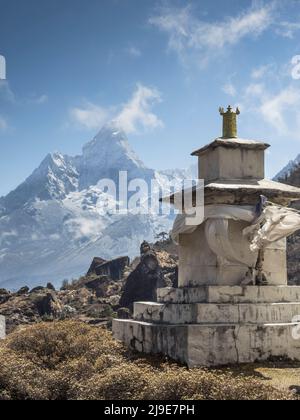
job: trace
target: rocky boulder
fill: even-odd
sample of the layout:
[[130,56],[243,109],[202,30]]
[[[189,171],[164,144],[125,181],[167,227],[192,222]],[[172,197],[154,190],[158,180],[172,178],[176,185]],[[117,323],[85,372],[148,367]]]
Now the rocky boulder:
[[140,262],[128,277],[125,283],[120,301],[120,307],[125,307],[131,310],[133,309],[133,303],[137,301],[151,301],[155,302],[157,299],[157,288],[165,287],[167,284],[165,280],[164,275],[155,251],[150,246],[147,242],[144,242],[141,247],[141,257]]
[[107,261],[103,259],[98,257],[95,257],[92,262],[90,267],[86,275],[89,276],[96,273],[96,267],[101,265],[102,264],[106,262]]

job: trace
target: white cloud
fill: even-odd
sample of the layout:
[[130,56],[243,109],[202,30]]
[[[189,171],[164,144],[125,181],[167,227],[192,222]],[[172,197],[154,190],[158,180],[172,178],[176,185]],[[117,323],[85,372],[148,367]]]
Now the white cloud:
[[152,129],[162,127],[163,125],[162,121],[151,111],[153,105],[161,101],[161,94],[157,90],[138,84],[136,89],[128,103],[123,106],[123,108],[119,114],[115,119],[123,130],[128,133],[137,133],[140,128],[147,129]]
[[[35,95],[32,95],[26,99],[24,99],[23,103],[25,104],[42,105],[48,102],[49,99],[47,95],[45,94],[43,94],[39,96]],[[20,103],[22,103],[21,101]]]
[[169,48],[177,52],[183,60],[187,52],[202,52],[202,61],[207,59],[209,55],[221,51],[224,47],[236,44],[242,39],[249,36],[255,37],[260,35],[270,27],[273,22],[273,4],[258,7],[253,7],[235,17],[228,17],[221,21],[217,22],[206,22],[195,17],[190,6],[178,10],[173,8],[163,9],[159,15],[151,18],[150,23],[169,35]]
[[81,108],[76,107],[71,109],[70,112],[71,119],[78,124],[83,127],[90,130],[99,129],[109,118],[109,111],[104,108],[88,102]]
[[263,65],[253,69],[251,75],[252,78],[255,79],[261,79],[265,77],[269,72],[273,70],[273,73],[275,70],[273,65],[270,65],[266,64],[268,65]]
[[8,124],[6,120],[3,116],[0,116],[0,132],[3,132],[7,130],[8,126]]
[[225,84],[222,88],[223,92],[228,95],[233,97],[236,96],[236,90],[235,86],[231,83],[229,83]]
[[163,122],[159,118],[152,110],[153,106],[161,101],[161,95],[159,91],[153,88],[138,84],[130,100],[126,104],[107,108],[105,108],[87,101],[82,107],[74,107],[69,112],[72,121],[86,129],[93,130],[99,129],[106,123],[112,120],[118,123],[119,126],[127,133],[137,133],[142,129],[155,129],[163,126]]
[[274,62],[253,69],[250,73],[250,82],[239,90],[242,92],[241,99],[241,107],[251,114],[255,114],[255,118],[268,124],[279,136],[288,136],[292,138],[299,139],[300,125],[300,86],[299,81],[292,81],[290,63],[283,63],[279,65]]
[[49,99],[47,95],[44,94],[40,96],[35,98],[34,101],[36,104],[41,105],[46,103],[47,101],[48,103],[48,99]]
[[141,54],[141,50],[134,46],[131,46],[127,48],[126,51],[129,55],[135,58],[141,57],[142,53]]
[[264,100],[260,107],[260,109],[265,120],[277,129],[279,133],[287,133],[291,130],[286,124],[284,116],[285,112],[292,112],[299,109],[300,103],[300,90],[296,90],[294,87],[290,86],[284,89],[277,94],[272,97],[268,99]]
[[300,29],[300,23],[298,22],[293,22],[283,21],[285,22],[280,22],[276,31],[277,34],[282,36],[286,38],[293,39],[295,35],[295,33],[299,31]]
[[300,122],[300,89],[291,84],[275,89],[275,93],[271,82],[270,87],[267,84],[262,82],[263,83],[251,83],[244,88],[244,92],[242,100],[241,107],[249,112],[254,113],[261,118],[268,124],[274,128],[279,135],[287,135],[299,138]]
[[264,94],[265,87],[263,83],[252,83],[246,87],[245,92],[246,97],[262,97]]

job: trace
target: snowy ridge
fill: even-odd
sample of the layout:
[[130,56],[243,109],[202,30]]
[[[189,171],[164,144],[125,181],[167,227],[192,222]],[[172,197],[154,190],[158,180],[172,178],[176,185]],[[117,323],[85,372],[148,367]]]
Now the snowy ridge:
[[171,230],[174,216],[160,216],[156,214],[137,215],[131,213],[123,215],[113,212],[117,204],[116,198],[102,191],[98,184],[101,179],[106,178],[117,180],[119,171],[128,171],[128,179],[141,178],[148,183],[154,178],[160,187],[155,193],[158,198],[170,179],[190,178],[195,173],[195,166],[188,171],[176,170],[158,172],[146,167],[130,147],[126,136],[114,123],[105,126],[93,140],[84,146],[81,156],[71,157],[57,153],[47,155],[39,167],[16,189],[0,200],[0,287],[15,289],[26,284],[33,286],[50,281],[57,285],[65,278],[75,278],[85,273],[93,256],[100,256],[107,259],[122,255],[137,256],[140,244],[144,240],[153,241],[159,232]]
[[290,161],[274,178],[275,181],[283,180],[291,175],[294,170],[300,165],[300,153],[296,158],[296,159]]

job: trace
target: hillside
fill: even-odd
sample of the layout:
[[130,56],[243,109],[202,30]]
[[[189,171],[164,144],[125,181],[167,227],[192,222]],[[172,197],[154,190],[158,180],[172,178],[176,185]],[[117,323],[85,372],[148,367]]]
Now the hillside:
[[[34,324],[38,322],[71,319],[84,322],[90,325],[98,325],[110,326],[113,317],[128,317],[130,312],[128,308],[132,308],[132,302],[139,299],[135,298],[137,290],[140,290],[140,296],[142,300],[151,300],[152,289],[157,287],[156,282],[160,277],[164,278],[164,285],[176,286],[177,278],[177,258],[164,250],[164,246],[157,243],[153,257],[157,262],[155,268],[145,266],[141,257],[136,258],[131,262],[125,257],[107,261],[98,258],[94,259],[89,269],[86,267],[87,274],[78,279],[71,282],[64,282],[63,287],[58,290],[49,282],[46,287],[39,286],[31,289],[26,285],[14,293],[5,289],[0,289],[0,314],[6,317],[8,334],[20,326]],[[133,283],[133,290],[125,290],[128,279]],[[124,304],[120,304],[121,296],[125,293]]]

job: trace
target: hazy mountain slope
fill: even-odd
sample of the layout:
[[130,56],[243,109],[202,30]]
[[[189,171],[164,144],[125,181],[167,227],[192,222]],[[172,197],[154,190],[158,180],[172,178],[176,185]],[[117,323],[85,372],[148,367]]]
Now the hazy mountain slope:
[[[74,157],[64,156],[58,153],[47,156],[36,170],[15,190],[0,200],[0,286],[8,288],[16,288],[26,283],[31,286],[49,281],[57,284],[65,278],[77,277],[86,271],[93,256],[100,256],[107,259],[121,255],[128,255],[132,257],[138,254],[140,243],[144,240],[154,241],[157,232],[171,230],[173,216],[115,214],[114,210],[118,204],[117,199],[104,192],[98,184],[101,179],[106,178],[118,181],[119,171],[127,171],[128,179],[141,178],[150,184],[151,179],[155,179],[163,191],[169,179],[185,176],[190,177],[190,173],[183,171],[168,171],[161,173],[146,167],[131,149],[125,134],[113,124],[105,126],[93,140],[84,146],[82,155]],[[157,187],[155,200],[158,200],[159,188]],[[143,198],[145,205],[148,197]]]

